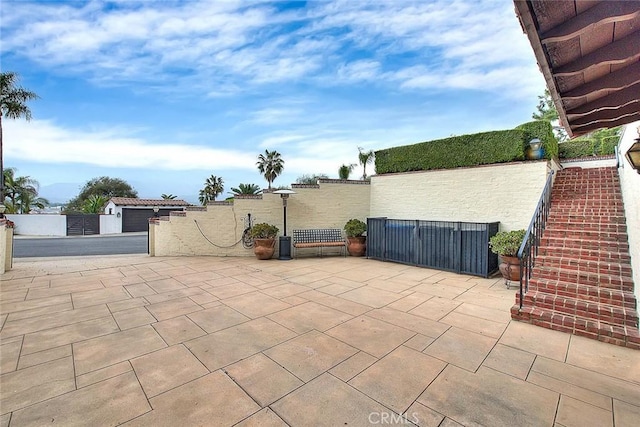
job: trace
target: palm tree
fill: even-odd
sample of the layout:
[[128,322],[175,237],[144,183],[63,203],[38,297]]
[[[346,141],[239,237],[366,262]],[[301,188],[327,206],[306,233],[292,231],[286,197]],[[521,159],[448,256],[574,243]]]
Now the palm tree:
[[223,179],[214,175],[212,175],[206,179],[204,188],[199,192],[199,200],[202,205],[206,206],[210,201],[215,201],[216,197],[224,191]]
[[23,117],[28,121],[31,119],[31,112],[27,105],[27,101],[34,100],[38,98],[37,94],[16,85],[19,79],[17,72],[2,72],[0,75],[0,200],[4,201],[5,190],[4,179],[3,151],[2,126],[2,118],[5,117],[12,119],[17,119]]
[[235,195],[254,195],[258,194],[261,190],[261,189],[258,185],[254,184],[242,184],[242,183],[236,188],[231,188],[232,193]]
[[18,197],[19,207],[19,213],[25,214],[29,214],[34,206],[39,209],[44,209],[50,203],[47,199],[37,196],[37,194],[30,191],[26,191],[21,193]]
[[97,214],[102,213],[105,205],[107,204],[108,200],[105,196],[99,195],[91,195],[88,199],[84,201],[82,208],[82,212],[92,214]]
[[38,198],[38,191],[39,185],[38,181],[28,176],[17,177],[15,174],[16,168],[7,168],[3,174],[3,181],[5,184],[5,198],[4,203],[7,207],[7,212],[12,213],[28,213],[31,209],[31,207],[37,199],[41,199],[39,203],[35,203],[38,206],[45,203],[48,204],[47,199]]
[[272,182],[282,173],[284,166],[284,161],[281,157],[280,153],[276,151],[271,151],[265,150],[265,153],[258,156],[258,161],[256,164],[260,172],[268,182],[268,188],[270,191]]
[[178,197],[172,194],[163,194],[165,193],[161,194],[161,198],[165,200],[174,200]]
[[358,147],[359,153],[359,161],[360,163],[363,167],[363,174],[362,179],[365,180],[367,179],[366,169],[366,165],[372,163],[374,159],[374,154],[373,150],[368,151],[364,152],[362,147]]
[[344,180],[348,180],[351,173],[355,167],[357,165],[353,164],[347,165],[343,164],[339,169],[339,178]]

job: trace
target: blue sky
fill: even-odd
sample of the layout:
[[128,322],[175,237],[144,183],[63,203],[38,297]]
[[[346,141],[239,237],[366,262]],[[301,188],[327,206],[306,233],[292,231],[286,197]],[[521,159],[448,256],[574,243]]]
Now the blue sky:
[[[456,135],[511,128],[529,120],[545,84],[510,0],[372,1],[353,0],[293,2],[223,1],[54,1],[38,2],[2,0],[1,8],[1,70],[19,72],[22,84],[42,97],[30,104],[34,120],[4,121],[5,165],[40,181],[42,195],[54,201],[67,201],[90,178],[105,175],[125,179],[144,197],[159,197],[161,193],[173,193],[195,203],[206,178],[212,174],[223,177],[226,194],[240,183],[267,185],[255,166],[258,154],[266,149],[279,151],[285,161],[284,173],[274,181],[276,186],[288,185],[304,174],[324,173],[335,179],[340,164],[357,163],[358,147],[375,150]],[[358,166],[351,177],[358,178],[363,172]]]

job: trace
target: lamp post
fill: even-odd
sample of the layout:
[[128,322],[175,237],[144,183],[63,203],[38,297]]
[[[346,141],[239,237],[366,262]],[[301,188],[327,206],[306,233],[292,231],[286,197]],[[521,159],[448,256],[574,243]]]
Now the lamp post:
[[279,194],[281,197],[283,205],[283,221],[284,229],[283,231],[284,235],[279,237],[279,260],[291,260],[291,237],[287,236],[287,201],[290,195],[295,194],[295,191],[284,189],[286,190],[279,190],[272,192],[275,194]]
[[154,218],[158,218],[159,216],[159,208],[158,206],[154,206],[153,209],[154,214],[153,215]]

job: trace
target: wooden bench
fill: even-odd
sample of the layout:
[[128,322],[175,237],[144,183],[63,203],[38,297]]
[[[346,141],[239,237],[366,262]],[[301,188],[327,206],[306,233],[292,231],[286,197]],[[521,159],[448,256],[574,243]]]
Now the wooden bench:
[[346,240],[342,235],[342,231],[339,229],[302,229],[300,230],[293,230],[293,234],[292,239],[294,251],[294,258],[296,250],[307,248],[319,248],[319,255],[322,256],[322,247],[329,247],[340,248],[343,256],[346,256]]

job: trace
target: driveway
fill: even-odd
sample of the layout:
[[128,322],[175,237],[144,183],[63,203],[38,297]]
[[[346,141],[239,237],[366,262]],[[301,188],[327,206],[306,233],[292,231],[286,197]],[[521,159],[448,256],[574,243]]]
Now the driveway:
[[148,249],[147,232],[112,235],[102,235],[59,237],[48,238],[16,236],[14,240],[14,258],[39,257],[77,256],[94,255],[137,254],[146,254]]
[[178,425],[359,426],[396,424],[428,426],[614,426],[636,425],[640,415],[640,352],[513,321],[508,317],[515,291],[505,289],[501,278],[487,279],[353,257],[336,257],[259,261],[252,258],[212,257],[153,258],[142,255],[16,260],[14,269],[0,277],[1,365],[0,426],[85,425],[169,426]]

